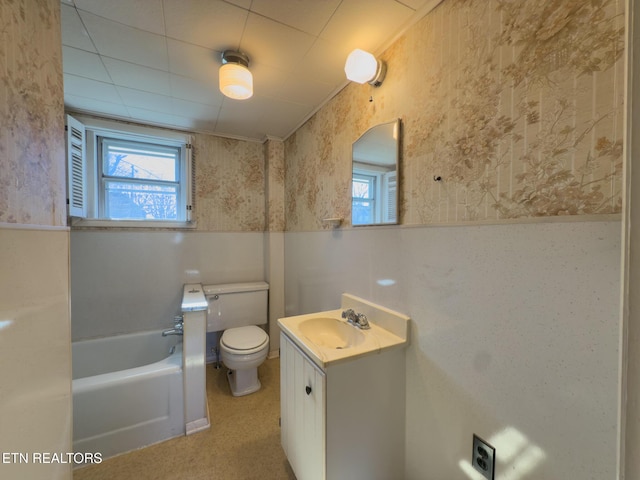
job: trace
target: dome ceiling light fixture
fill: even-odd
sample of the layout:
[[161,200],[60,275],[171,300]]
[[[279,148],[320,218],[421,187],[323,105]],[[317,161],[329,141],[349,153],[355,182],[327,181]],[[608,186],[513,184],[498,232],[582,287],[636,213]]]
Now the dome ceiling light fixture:
[[346,74],[347,79],[361,84],[368,83],[376,87],[381,85],[385,77],[387,68],[384,62],[376,59],[374,55],[361,49],[356,49],[351,52],[347,58],[344,69]]
[[222,65],[219,70],[219,87],[221,92],[226,96],[233,99],[243,100],[250,98],[253,94],[253,78],[251,73],[248,68],[249,63],[249,59],[247,55],[241,52],[232,50],[227,50],[222,53]]

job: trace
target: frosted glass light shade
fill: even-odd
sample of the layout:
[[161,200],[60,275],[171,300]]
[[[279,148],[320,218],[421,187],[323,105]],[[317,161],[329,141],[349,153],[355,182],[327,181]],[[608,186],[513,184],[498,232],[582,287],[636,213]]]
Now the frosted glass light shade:
[[219,70],[219,87],[221,92],[227,97],[240,100],[250,98],[253,94],[253,78],[251,72],[245,66],[235,63],[226,63],[221,66]]
[[369,82],[375,78],[378,70],[378,62],[374,56],[370,53],[359,49],[355,49],[348,55],[345,65],[345,69],[346,77],[350,80],[362,84]]

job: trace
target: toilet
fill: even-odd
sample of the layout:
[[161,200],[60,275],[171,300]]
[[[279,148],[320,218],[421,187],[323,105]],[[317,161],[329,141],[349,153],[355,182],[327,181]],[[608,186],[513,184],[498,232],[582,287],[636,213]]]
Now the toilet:
[[242,396],[256,392],[262,387],[258,375],[258,366],[262,364],[266,358],[269,350],[269,336],[259,325],[266,325],[268,318],[268,291],[269,285],[265,282],[251,282],[214,285],[204,285],[203,289],[208,302],[207,321],[207,332],[223,332],[220,339],[220,358],[228,370],[227,376],[233,396]]

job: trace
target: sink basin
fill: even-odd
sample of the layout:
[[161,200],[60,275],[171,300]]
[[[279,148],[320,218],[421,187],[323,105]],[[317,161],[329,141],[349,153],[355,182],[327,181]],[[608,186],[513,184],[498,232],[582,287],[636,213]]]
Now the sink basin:
[[310,341],[320,347],[335,349],[344,349],[356,346],[362,343],[365,339],[364,334],[355,327],[335,318],[327,317],[315,317],[302,321],[299,325],[300,332]]
[[[278,319],[277,323],[281,330],[281,335],[292,342],[317,366],[323,370],[331,366],[366,356],[380,353],[388,349],[406,347],[410,317],[346,293],[342,297],[340,309],[297,315]],[[367,315],[371,328],[366,330],[361,330],[355,326],[349,324],[341,318],[344,311],[350,309]]]

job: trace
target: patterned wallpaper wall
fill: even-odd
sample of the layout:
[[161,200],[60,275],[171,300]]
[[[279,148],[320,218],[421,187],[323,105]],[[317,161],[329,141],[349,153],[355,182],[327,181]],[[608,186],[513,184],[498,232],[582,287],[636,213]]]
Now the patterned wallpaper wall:
[[[350,159],[352,142],[371,126],[401,117],[404,126],[401,181],[401,224],[428,224],[550,216],[617,213],[621,211],[624,57],[624,0],[446,0],[399,39],[382,55],[388,64],[387,78],[380,88],[352,83],[285,142],[287,231],[324,229],[320,219],[330,216],[350,217]],[[433,176],[442,176],[442,182],[434,182]]]
[[66,226],[66,198],[63,102],[62,58],[60,24],[60,2],[56,0],[46,0],[23,2],[0,0],[0,222],[23,224]]
[[267,230],[273,232],[282,232],[285,228],[285,200],[284,193],[285,171],[284,146],[283,141],[276,139],[270,139],[265,143],[264,154],[265,158],[266,178],[265,192],[266,198],[266,222]]
[[196,212],[197,230],[202,231],[265,231],[265,147],[259,143],[225,138],[202,134],[195,134],[194,151],[196,162]]
[[[382,55],[388,64],[388,75],[381,88],[350,84],[283,144],[271,140],[267,145],[196,134],[198,231],[255,231],[308,230],[326,228],[321,218],[340,216],[350,219],[350,163],[352,142],[371,126],[400,117],[404,123],[401,181],[401,224],[421,224],[620,212],[622,175],[624,0],[447,0],[421,20]],[[65,225],[64,143],[62,132],[62,80],[58,3],[43,1],[22,4],[0,0],[0,77],[0,222]],[[433,182],[434,174],[443,177],[443,182]]]
[[[60,4],[58,0],[43,0],[23,2],[0,0],[0,222],[63,226],[67,224],[66,197],[62,56],[60,26]],[[262,144],[201,134],[196,134],[194,144],[196,159],[196,218],[198,231],[265,231],[265,148]],[[271,156],[283,163],[282,142],[273,142]],[[274,221],[281,231],[284,223],[282,212]],[[273,173],[283,178],[283,164]]]

